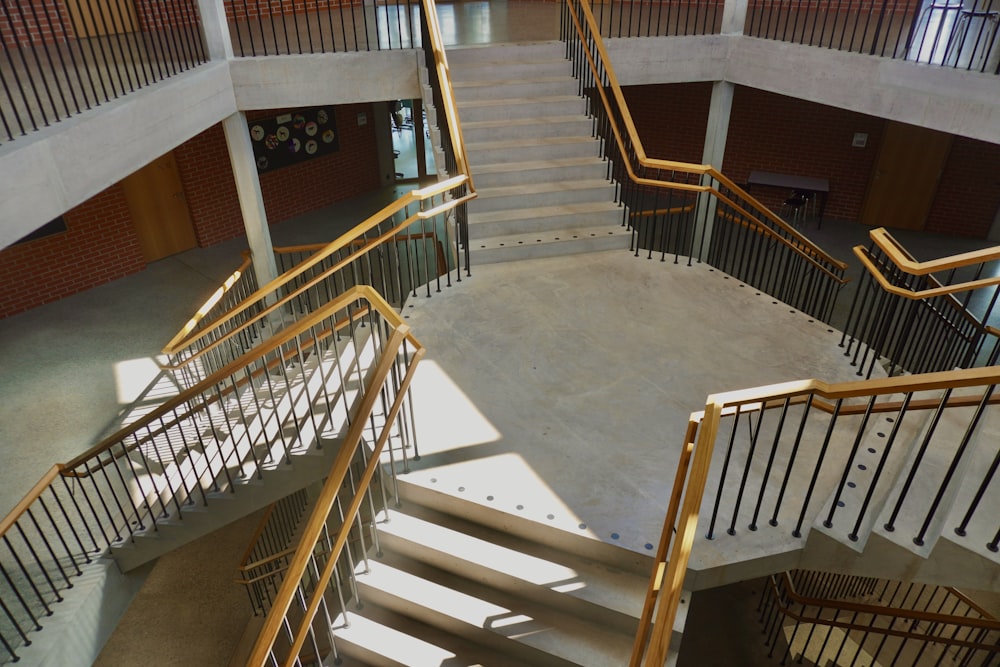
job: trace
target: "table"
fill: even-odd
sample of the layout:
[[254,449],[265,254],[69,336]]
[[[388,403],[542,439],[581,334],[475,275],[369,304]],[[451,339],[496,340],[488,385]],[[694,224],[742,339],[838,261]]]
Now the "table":
[[747,181],[748,191],[752,185],[779,187],[794,190],[811,191],[815,193],[818,199],[818,226],[821,226],[824,215],[829,189],[829,180],[824,178],[817,178],[795,175],[758,171],[751,171]]

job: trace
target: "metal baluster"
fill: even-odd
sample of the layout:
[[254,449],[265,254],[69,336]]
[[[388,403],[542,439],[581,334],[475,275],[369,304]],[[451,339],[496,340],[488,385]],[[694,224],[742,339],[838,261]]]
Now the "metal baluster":
[[760,490],[751,521],[748,527],[751,531],[757,530],[757,521],[763,500],[772,467],[783,431],[783,427],[790,403],[790,398],[786,398],[782,407],[771,448],[760,485]]
[[861,423],[858,428],[852,448],[847,460],[844,470],[827,517],[822,524],[827,528],[833,528],[833,523],[832,519],[835,513],[848,477],[853,467],[853,463],[858,449],[862,440],[874,406],[878,396],[872,396],[869,400]]

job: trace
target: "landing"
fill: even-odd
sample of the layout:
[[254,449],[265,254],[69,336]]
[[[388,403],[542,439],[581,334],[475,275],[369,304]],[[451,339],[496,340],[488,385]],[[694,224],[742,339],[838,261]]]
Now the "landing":
[[636,258],[626,251],[608,252],[476,267],[460,288],[412,300],[405,311],[417,337],[429,350],[416,379],[416,411],[421,460],[413,463],[408,481],[562,529],[649,554],[658,540],[682,437],[690,412],[701,409],[709,393],[812,377],[834,382],[857,379],[837,345],[840,333],[704,265],[691,266]]

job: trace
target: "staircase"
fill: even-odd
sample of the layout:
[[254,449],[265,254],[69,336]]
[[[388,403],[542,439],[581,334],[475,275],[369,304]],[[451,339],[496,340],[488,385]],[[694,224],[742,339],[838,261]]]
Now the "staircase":
[[468,206],[472,264],[479,264],[623,248],[629,246],[630,234],[622,224],[622,210],[614,203],[615,189],[608,179],[608,164],[598,156],[598,143],[592,135],[592,120],[588,116],[561,42],[448,49],[448,57],[467,153],[478,195]]
[[[1000,448],[1000,409],[988,405],[968,438],[980,392],[966,391],[973,405],[945,409],[939,417],[934,410],[903,410],[872,415],[856,443],[861,416],[853,416],[854,428],[834,432],[827,448],[826,462],[816,477],[811,498],[807,498],[811,469],[821,449],[830,419],[808,424],[790,466],[792,443],[778,436],[777,414],[766,415],[745,481],[741,479],[749,451],[736,441],[726,476],[722,476],[728,430],[720,435],[703,503],[686,585],[694,590],[735,582],[778,571],[799,568],[921,582],[1000,592],[1000,556],[986,545],[995,539],[997,527],[995,508],[1000,506],[1000,489],[996,483],[983,484]],[[977,510],[961,535],[956,530],[981,489]],[[798,427],[802,410],[792,407],[785,419],[785,430]],[[936,390],[912,398],[913,404],[922,399],[935,405],[945,397]],[[783,493],[783,504],[776,521],[772,523],[772,511],[779,493]],[[718,485],[723,487],[715,524],[711,525]],[[793,533],[803,502],[807,504],[799,535]],[[743,500],[737,511],[738,486],[743,483]],[[899,404],[905,396],[886,396]],[[781,491],[788,467],[793,469]],[[753,516],[759,501],[760,509],[755,521]]]
[[[649,559],[613,546],[597,558],[585,544],[575,551],[569,543],[553,546],[529,537],[532,528],[527,521],[406,482],[400,478],[401,506],[388,511],[377,525],[380,551],[365,564],[359,564],[357,582],[360,605],[349,603],[346,617],[335,621],[337,646],[346,664],[417,667],[447,665],[581,665],[597,667],[628,664],[648,577]],[[675,648],[680,645],[680,630],[675,633]],[[683,628],[683,612],[676,627]]]

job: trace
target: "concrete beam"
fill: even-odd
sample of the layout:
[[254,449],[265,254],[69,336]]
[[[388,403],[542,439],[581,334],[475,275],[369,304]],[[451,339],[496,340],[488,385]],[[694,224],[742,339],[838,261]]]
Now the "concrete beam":
[[228,62],[207,64],[53,125],[43,130],[0,146],[0,247],[5,247],[49,221],[91,197],[236,111]]
[[423,60],[423,52],[415,50],[392,50],[374,52],[296,55],[276,57],[242,58],[231,61],[232,79],[239,110],[264,109],[382,101],[420,97],[418,69]]

